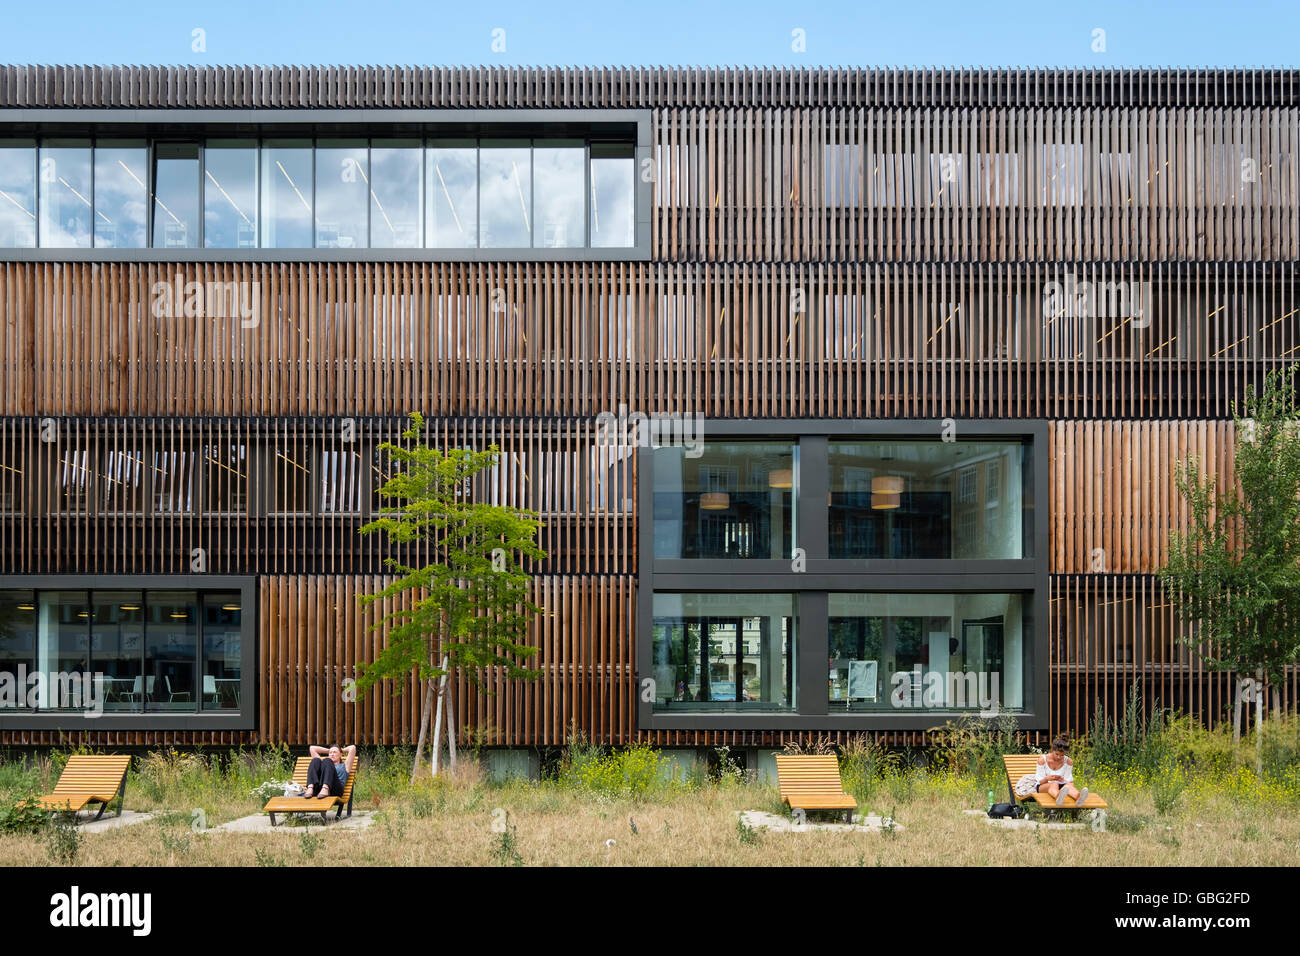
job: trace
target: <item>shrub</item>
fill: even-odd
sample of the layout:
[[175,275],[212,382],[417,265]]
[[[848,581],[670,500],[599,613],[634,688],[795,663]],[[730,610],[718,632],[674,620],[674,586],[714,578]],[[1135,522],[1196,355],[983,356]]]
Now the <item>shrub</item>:
[[161,801],[203,792],[211,787],[214,770],[205,756],[198,753],[187,753],[169,750],[150,752],[140,759],[136,782],[143,794],[152,799]]
[[623,796],[640,799],[661,788],[661,777],[664,758],[647,743],[642,742],[611,753],[583,757],[571,767],[568,779],[571,785],[611,798]]
[[74,814],[61,812],[52,814],[44,830],[43,837],[48,854],[52,862],[68,865],[75,863],[83,838],[77,826]]
[[1020,752],[1023,747],[1023,740],[1017,729],[1015,717],[1008,713],[989,720],[964,714],[958,721],[950,721],[941,728],[931,730],[935,763],[953,773],[971,776],[979,789],[998,788],[1005,777],[1002,755]]
[[1118,721],[1112,721],[1103,710],[1102,703],[1098,701],[1084,753],[1095,765],[1103,765],[1118,769],[1135,767],[1150,771],[1159,766],[1164,759],[1166,751],[1165,729],[1168,712],[1158,706],[1145,716],[1139,682],[1135,680],[1128,691],[1124,714]]
[[742,817],[737,816],[736,822],[737,836],[740,843],[747,846],[757,845],[760,841],[760,835],[757,829],[747,824]]
[[1152,777],[1150,782],[1153,801],[1158,815],[1165,816],[1173,812],[1181,796],[1188,786],[1187,774],[1183,767],[1173,760],[1167,760]]
[[499,826],[493,824],[497,831],[492,843],[492,854],[499,866],[521,866],[525,863],[518,850],[517,841],[517,829],[515,825],[510,823],[507,813],[501,820]]
[[1226,725],[1215,729],[1203,728],[1192,716],[1169,717],[1162,733],[1161,747],[1167,759],[1190,771],[1205,774],[1217,774],[1228,773],[1233,770],[1237,760],[1231,736],[1231,728]]
[[855,734],[845,745],[840,756],[840,768],[842,781],[845,791],[855,797],[860,803],[866,801],[883,778],[898,774],[901,764],[900,755],[881,746],[868,734]]
[[33,833],[38,831],[47,823],[48,813],[33,796],[29,796],[17,803],[0,802],[0,833]]

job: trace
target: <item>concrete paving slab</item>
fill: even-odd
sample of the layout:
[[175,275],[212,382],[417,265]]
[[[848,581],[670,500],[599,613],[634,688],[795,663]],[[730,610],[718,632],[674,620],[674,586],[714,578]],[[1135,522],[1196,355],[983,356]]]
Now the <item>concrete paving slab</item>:
[[145,822],[153,817],[154,813],[124,810],[120,817],[109,812],[103,817],[98,820],[83,818],[86,822],[78,822],[78,829],[84,833],[95,833]]
[[241,818],[210,828],[209,832],[238,832],[243,833],[266,832],[278,832],[301,833],[308,829],[314,832],[345,830],[355,831],[368,828],[374,823],[373,811],[355,810],[351,816],[344,815],[341,819],[335,820],[331,811],[328,824],[321,825],[318,816],[314,817],[316,822],[308,825],[290,825],[286,819],[287,815],[277,814],[277,825],[272,828],[268,814],[261,813]]
[[986,811],[967,809],[964,814],[982,817],[991,826],[1007,829],[1022,829],[1033,830],[1037,829],[1054,830],[1089,830],[1093,828],[1091,822],[1044,822],[1030,819],[994,818],[988,817]]
[[[845,832],[879,832],[886,829],[884,817],[872,814],[853,814],[853,823],[833,822],[810,820],[801,823],[796,821],[787,815],[755,810],[737,811],[737,815],[747,826],[782,832],[838,831]],[[900,831],[905,829],[901,824],[893,823],[893,830]]]

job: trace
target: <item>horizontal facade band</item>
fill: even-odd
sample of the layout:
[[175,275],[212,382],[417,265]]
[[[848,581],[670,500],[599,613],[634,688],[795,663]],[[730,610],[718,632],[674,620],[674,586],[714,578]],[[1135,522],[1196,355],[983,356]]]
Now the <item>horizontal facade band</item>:
[[17,107],[361,108],[564,107],[614,108],[671,105],[852,106],[886,104],[969,106],[1016,104],[1038,106],[1293,105],[1300,101],[1300,72],[1287,69],[1099,69],[979,68],[877,69],[624,66],[574,67],[395,66],[100,66],[12,64],[0,66],[0,104]]
[[[367,630],[376,613],[358,609],[357,595],[378,591],[388,579],[376,576],[318,576],[272,575],[258,580],[258,723],[255,732],[210,732],[200,738],[183,731],[76,731],[60,740],[56,732],[0,731],[0,744],[57,744],[69,742],[153,746],[206,741],[214,745],[284,742],[299,746],[338,738],[366,743],[410,742],[418,730],[419,698],[414,682],[382,682],[369,697],[355,703],[344,700],[343,681],[355,674],[354,663],[372,658],[383,637]],[[466,676],[453,690],[462,744],[480,738],[489,746],[560,746],[574,728],[598,743],[616,744],[644,738],[658,746],[779,746],[785,740],[819,736],[819,732],[665,730],[638,734],[635,728],[636,673],[632,620],[636,586],[629,575],[582,578],[536,578],[534,600],[545,609],[535,618],[528,642],[539,649],[528,665],[543,672],[537,681],[505,681],[483,674],[489,694],[478,690]],[[1232,692],[1232,674],[1210,671],[1177,639],[1185,630],[1156,580],[1145,576],[1070,576],[1051,578],[1050,712],[1053,729],[1083,731],[1099,709],[1111,720],[1121,719],[1130,687],[1136,682],[1148,711],[1156,706],[1174,708],[1212,724],[1225,719]],[[1285,702],[1295,701],[1300,678],[1294,668],[1279,689]],[[921,742],[922,731],[897,736],[887,729],[871,728],[896,742]],[[854,731],[829,732],[842,743]]]
[[[0,417],[0,573],[185,573],[199,550],[212,573],[378,573],[388,551],[379,535],[360,536],[356,529],[377,515],[386,465],[377,445],[402,441],[404,418],[155,420]],[[1048,468],[1048,568],[1055,573],[1151,573],[1166,561],[1169,534],[1187,521],[1188,511],[1173,481],[1178,464],[1195,456],[1222,487],[1233,482],[1234,425],[1226,421],[1066,421],[1047,422],[1048,447],[1034,466]],[[594,418],[552,421],[443,419],[432,422],[426,439],[441,447],[501,447],[498,467],[474,479],[480,499],[537,511],[544,521],[539,543],[550,556],[535,567],[542,573],[583,574],[636,573],[638,520],[636,445],[621,443]],[[702,419],[704,440],[728,423]],[[957,435],[980,424],[955,418]],[[904,423],[882,423],[881,435]]]
[[1295,262],[1266,264],[994,265],[967,266],[586,264],[196,265],[0,264],[0,413],[16,415],[229,415],[390,414],[562,416],[629,410],[690,412],[715,417],[1223,418],[1248,385],[1300,357],[1300,299]]

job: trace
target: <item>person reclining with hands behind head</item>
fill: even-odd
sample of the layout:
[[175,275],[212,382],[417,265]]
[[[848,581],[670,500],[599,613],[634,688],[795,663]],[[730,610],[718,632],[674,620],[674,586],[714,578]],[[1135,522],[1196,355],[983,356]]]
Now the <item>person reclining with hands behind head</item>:
[[1067,797],[1074,800],[1076,806],[1082,806],[1087,799],[1089,792],[1086,786],[1081,792],[1073,786],[1072,760],[1066,755],[1069,745],[1065,736],[1059,736],[1054,739],[1050,752],[1038,757],[1035,775],[1038,783],[1038,791],[1045,793],[1055,800],[1057,806],[1064,806]]
[[313,745],[308,748],[313,759],[308,771],[307,786],[302,798],[338,796],[344,793],[348,775],[348,767],[356,752],[356,745],[349,745],[344,752],[336,743],[327,749],[321,746]]

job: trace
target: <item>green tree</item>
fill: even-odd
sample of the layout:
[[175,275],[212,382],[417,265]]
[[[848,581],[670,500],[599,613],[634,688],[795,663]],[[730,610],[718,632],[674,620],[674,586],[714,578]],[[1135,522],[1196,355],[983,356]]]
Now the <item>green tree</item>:
[[[1189,459],[1177,473],[1177,486],[1191,508],[1188,530],[1171,534],[1169,561],[1158,575],[1186,621],[1200,621],[1200,636],[1183,635],[1211,668],[1237,672],[1234,738],[1240,740],[1243,689],[1248,686],[1257,695],[1256,726],[1261,727],[1265,678],[1276,688],[1282,683],[1285,667],[1300,658],[1300,418],[1297,414],[1294,377],[1299,365],[1269,373],[1262,393],[1249,386],[1243,403],[1234,403],[1236,488],[1219,491],[1213,476],[1202,476],[1199,459]],[[1242,675],[1255,675],[1249,686]]]
[[486,691],[482,671],[495,667],[503,677],[533,679],[539,674],[522,665],[537,649],[524,643],[531,617],[542,610],[530,601],[530,576],[520,563],[547,557],[535,542],[541,523],[533,511],[472,501],[473,476],[497,463],[501,452],[494,444],[484,451],[452,449],[445,452],[418,442],[425,425],[422,415],[414,413],[403,437],[408,446],[384,443],[378,447],[388,455],[391,473],[378,493],[388,502],[379,508],[380,517],[359,529],[361,534],[382,533],[406,555],[418,555],[431,562],[415,568],[391,556],[384,563],[397,577],[379,592],[359,598],[364,608],[389,600],[408,605],[384,614],[370,629],[389,628],[385,646],[372,663],[359,665],[356,692],[359,700],[380,680],[402,678],[414,672],[422,689],[421,720],[412,780],[418,772],[432,715],[432,773],[437,774],[444,715],[450,763],[454,768],[456,732],[447,678],[461,672]]

